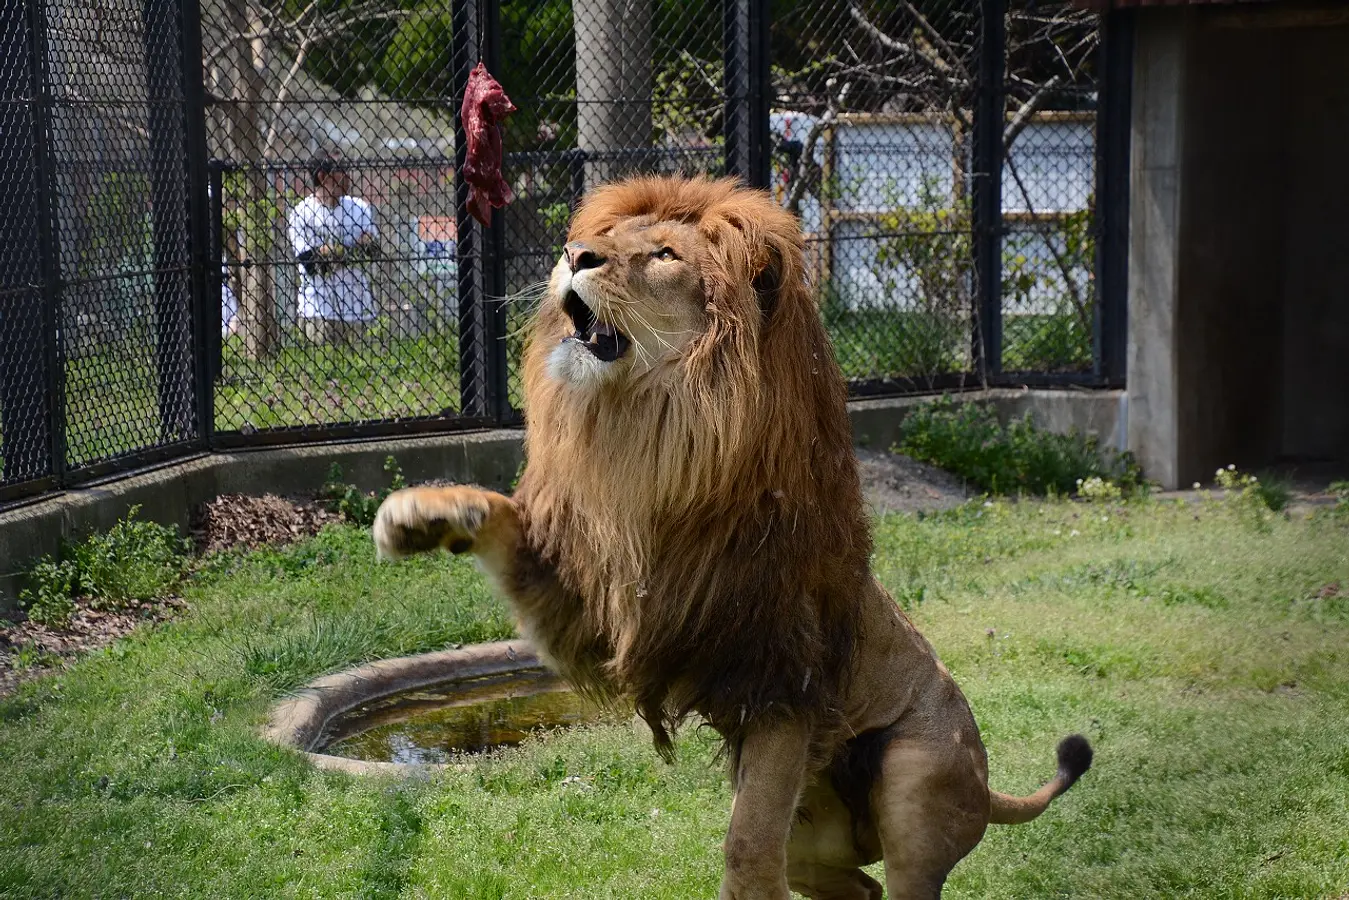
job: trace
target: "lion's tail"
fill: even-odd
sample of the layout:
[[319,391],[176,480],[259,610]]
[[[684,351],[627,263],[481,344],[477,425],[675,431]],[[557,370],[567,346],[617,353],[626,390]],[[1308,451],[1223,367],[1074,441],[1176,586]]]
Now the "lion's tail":
[[1024,797],[1018,797],[991,791],[991,809],[990,824],[1018,824],[1031,821],[1041,814],[1053,800],[1065,792],[1090,768],[1093,758],[1093,751],[1085,736],[1075,734],[1064,738],[1059,744],[1057,750],[1057,771],[1054,777],[1037,791]]

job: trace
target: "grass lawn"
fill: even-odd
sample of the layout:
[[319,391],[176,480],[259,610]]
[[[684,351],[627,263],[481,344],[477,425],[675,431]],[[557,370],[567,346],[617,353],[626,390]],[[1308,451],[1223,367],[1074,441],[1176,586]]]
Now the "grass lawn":
[[[244,356],[240,337],[225,340],[222,351],[222,372],[214,387],[215,429],[226,432],[343,424],[454,414],[461,407],[457,324],[439,321],[421,338],[391,335],[383,321],[354,347],[313,345],[293,335],[273,359],[253,361]],[[108,345],[99,352],[67,361],[65,372],[67,463],[74,468],[159,446],[161,441],[156,361],[152,344],[143,339]],[[862,381],[887,378],[923,380],[970,370],[968,322],[914,313],[873,311],[835,312],[829,316],[829,329],[845,378]],[[1006,371],[1078,371],[1090,368],[1090,337],[1075,332],[1071,316],[1007,316],[1003,364]],[[520,358],[529,309],[522,303],[509,306],[507,314],[508,392],[513,408],[521,408]],[[5,451],[0,433],[0,461]]]
[[[675,898],[715,896],[729,795],[708,734],[685,730],[676,766],[666,766],[628,725],[604,725],[550,735],[443,775],[404,780],[323,773],[253,737],[271,701],[291,687],[351,662],[510,635],[510,619],[466,562],[444,557],[376,567],[366,533],[338,527],[304,544],[217,564],[191,584],[187,617],[125,640],[0,702],[0,890],[5,897],[230,897]],[[1280,521],[1261,531],[1231,508],[1150,502],[1122,507],[1057,503],[974,505],[927,519],[891,516],[878,526],[876,568],[925,632],[970,698],[988,745],[995,788],[1023,793],[1050,776],[1056,739],[1080,729],[1097,745],[1097,766],[1038,822],[994,829],[948,882],[950,897],[1341,897],[1349,888],[1349,530],[1326,519]]]

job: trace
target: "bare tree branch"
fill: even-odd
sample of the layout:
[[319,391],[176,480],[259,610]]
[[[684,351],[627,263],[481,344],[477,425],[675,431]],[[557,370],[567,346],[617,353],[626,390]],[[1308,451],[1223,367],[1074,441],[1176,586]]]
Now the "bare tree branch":
[[[831,96],[828,108],[825,112],[812,126],[805,141],[802,153],[797,165],[797,172],[794,178],[786,207],[793,214],[799,216],[801,203],[806,189],[808,173],[814,162],[814,153],[821,134],[835,121],[852,87],[852,82],[844,82],[836,95]],[[837,83],[833,78],[829,83],[830,88]]]
[[943,53],[949,65],[960,72],[963,77],[968,79],[969,74],[961,55],[951,46],[940,32],[914,6],[909,0],[901,0],[901,5],[927,34]]
[[1024,102],[1004,131],[1003,142],[1003,154],[1009,154],[1013,143],[1022,132],[1048,96],[1059,85],[1059,78],[1057,74],[1044,84],[1040,86],[1030,98]]

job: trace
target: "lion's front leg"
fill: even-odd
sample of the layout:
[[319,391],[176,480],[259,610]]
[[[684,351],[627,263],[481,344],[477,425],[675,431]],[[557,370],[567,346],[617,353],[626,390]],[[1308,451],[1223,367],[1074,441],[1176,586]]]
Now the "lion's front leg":
[[810,737],[808,729],[798,722],[786,722],[752,731],[744,740],[736,772],[736,781],[731,821],[724,847],[726,868],[720,895],[721,900],[790,900],[787,876],[787,843],[806,776]]
[[500,493],[467,486],[409,488],[392,493],[382,503],[376,515],[373,532],[378,555],[382,558],[401,557],[442,548],[457,554],[471,552],[477,556],[489,574],[500,582],[509,580],[522,534],[521,518],[515,502]]

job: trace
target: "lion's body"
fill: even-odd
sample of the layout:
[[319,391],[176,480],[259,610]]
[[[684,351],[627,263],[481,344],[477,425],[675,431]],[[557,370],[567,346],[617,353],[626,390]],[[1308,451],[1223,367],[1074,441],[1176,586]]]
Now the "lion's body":
[[[928,645],[869,573],[870,537],[853,456],[844,382],[805,282],[799,226],[763,195],[721,182],[649,178],[600,190],[579,211],[544,305],[536,315],[524,357],[528,465],[513,499],[471,488],[415,489],[391,496],[375,525],[381,552],[396,554],[439,546],[473,550],[515,609],[522,631],[579,689],[630,699],[651,726],[659,750],[669,753],[669,733],[688,713],[697,713],[722,734],[731,753],[738,797],[728,841],[724,897],[785,897],[788,883],[814,897],[879,897],[879,887],[855,867],[885,856],[892,896],[925,896],[979,839],[1000,801],[988,792],[986,762],[975,722],[961,694]],[[1054,783],[1024,803],[1032,816],[1075,779],[1062,770]]]

